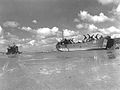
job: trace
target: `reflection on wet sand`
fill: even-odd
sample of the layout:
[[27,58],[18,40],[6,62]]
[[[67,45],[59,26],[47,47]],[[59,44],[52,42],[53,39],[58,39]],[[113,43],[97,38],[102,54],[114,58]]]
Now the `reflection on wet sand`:
[[[77,52],[76,54],[71,52],[67,53],[57,53],[59,52],[49,53],[36,54],[31,57],[31,59],[29,56],[29,59],[25,58],[22,57],[13,59],[9,58],[5,58],[6,61],[1,60],[1,69],[0,73],[2,74],[0,77],[0,90],[119,90],[120,88],[120,80],[119,76],[120,76],[119,56],[118,52],[112,51],[96,51],[90,52],[90,50],[88,54],[88,52]],[[79,53],[79,56],[75,56],[78,55]]]

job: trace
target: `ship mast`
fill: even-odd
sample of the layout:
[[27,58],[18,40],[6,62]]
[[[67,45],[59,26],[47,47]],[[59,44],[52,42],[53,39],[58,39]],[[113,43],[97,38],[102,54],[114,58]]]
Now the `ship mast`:
[[64,30],[62,30],[62,41],[64,38]]

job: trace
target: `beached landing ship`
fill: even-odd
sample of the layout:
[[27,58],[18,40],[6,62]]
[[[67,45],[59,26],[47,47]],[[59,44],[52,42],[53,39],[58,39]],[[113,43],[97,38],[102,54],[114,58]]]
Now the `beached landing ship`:
[[114,46],[114,40],[113,38],[112,40],[110,36],[102,37],[95,39],[93,38],[93,34],[91,37],[88,33],[89,37],[89,38],[88,40],[85,35],[84,37],[85,37],[82,42],[80,42],[74,43],[73,40],[69,39],[64,39],[57,43],[56,45],[56,49],[59,51],[69,51],[84,50],[102,50],[109,49]]

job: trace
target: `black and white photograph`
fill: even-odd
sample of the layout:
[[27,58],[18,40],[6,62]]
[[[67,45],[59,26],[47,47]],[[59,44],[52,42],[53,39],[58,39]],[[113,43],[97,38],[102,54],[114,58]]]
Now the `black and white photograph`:
[[0,90],[120,90],[120,0],[0,0]]

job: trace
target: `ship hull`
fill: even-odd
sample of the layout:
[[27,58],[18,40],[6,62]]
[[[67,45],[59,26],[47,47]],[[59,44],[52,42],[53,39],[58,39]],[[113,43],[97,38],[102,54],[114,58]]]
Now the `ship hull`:
[[92,41],[84,43],[76,43],[64,45],[58,45],[60,44],[56,45],[57,50],[60,51],[71,51],[84,50],[105,50],[106,44],[107,44],[107,40],[103,38],[101,39]]

